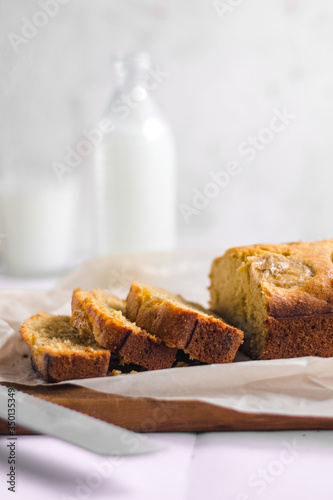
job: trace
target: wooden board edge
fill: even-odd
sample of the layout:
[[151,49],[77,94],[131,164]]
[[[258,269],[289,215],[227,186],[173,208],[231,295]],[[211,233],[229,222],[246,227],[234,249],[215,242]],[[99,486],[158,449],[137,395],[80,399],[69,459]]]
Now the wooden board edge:
[[[287,415],[246,413],[192,400],[182,400],[172,401],[138,397],[134,398],[108,394],[78,386],[68,384],[55,386],[23,386],[19,384],[2,384],[27,393],[114,424],[124,428],[140,432],[197,432],[230,431],[314,430],[333,430],[333,418],[317,417],[300,417]],[[7,435],[7,423],[4,419],[0,424],[0,435]],[[33,434],[32,432],[18,427],[17,434]]]

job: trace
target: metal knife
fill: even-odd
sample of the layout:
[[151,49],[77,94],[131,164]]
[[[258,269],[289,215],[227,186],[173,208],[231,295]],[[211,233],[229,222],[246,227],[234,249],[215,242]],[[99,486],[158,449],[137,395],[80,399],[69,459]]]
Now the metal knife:
[[[64,407],[24,393],[15,389],[15,392],[8,392],[8,387],[0,385],[0,417],[7,420],[14,421],[16,425],[21,425],[39,433],[46,434],[68,442],[93,452],[104,455],[131,455],[142,454],[159,451],[163,447],[142,435]],[[11,407],[9,407],[9,398],[13,398],[10,401]]]

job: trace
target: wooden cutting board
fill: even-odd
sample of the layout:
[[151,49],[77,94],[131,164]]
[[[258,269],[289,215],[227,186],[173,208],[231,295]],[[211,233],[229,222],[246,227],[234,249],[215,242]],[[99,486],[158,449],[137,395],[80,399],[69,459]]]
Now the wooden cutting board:
[[[196,401],[178,401],[156,400],[148,398],[134,398],[108,394],[73,385],[29,387],[17,384],[1,384],[12,387],[32,395],[120,426],[132,430],[142,432],[196,432],[219,431],[313,430],[322,429],[333,429],[333,418],[301,417],[244,413]],[[0,419],[0,435],[7,435],[7,422]],[[17,427],[17,434],[33,434],[30,430]]]

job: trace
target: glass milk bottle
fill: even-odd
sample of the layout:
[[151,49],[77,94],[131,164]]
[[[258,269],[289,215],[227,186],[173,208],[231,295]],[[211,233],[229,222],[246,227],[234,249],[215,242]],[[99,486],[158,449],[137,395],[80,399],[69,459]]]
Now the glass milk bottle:
[[96,216],[94,222],[94,228],[96,232],[96,254],[101,255],[118,252],[171,250],[175,247],[176,233],[175,213],[176,205],[176,163],[175,144],[172,131],[153,101],[152,94],[163,79],[151,66],[149,54],[137,54],[129,56],[113,58],[113,70],[115,89],[113,97],[104,118],[100,123],[100,128],[103,132],[103,140],[96,146],[93,169]]

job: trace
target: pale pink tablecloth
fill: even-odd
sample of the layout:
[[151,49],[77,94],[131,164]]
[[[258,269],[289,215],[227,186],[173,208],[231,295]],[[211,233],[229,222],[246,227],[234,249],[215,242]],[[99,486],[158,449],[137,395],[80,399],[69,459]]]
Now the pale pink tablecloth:
[[6,490],[7,461],[6,438],[0,438],[0,499],[33,500],[37,499],[58,500],[86,499],[111,500],[250,500],[255,499],[274,500],[291,499],[314,500],[331,500],[333,488],[333,435],[330,431],[312,432],[255,432],[194,434],[176,433],[153,434],[152,438],[165,445],[165,449],[154,454],[128,457],[110,457],[100,456],[46,436],[19,436],[17,443],[18,465],[15,495]]

